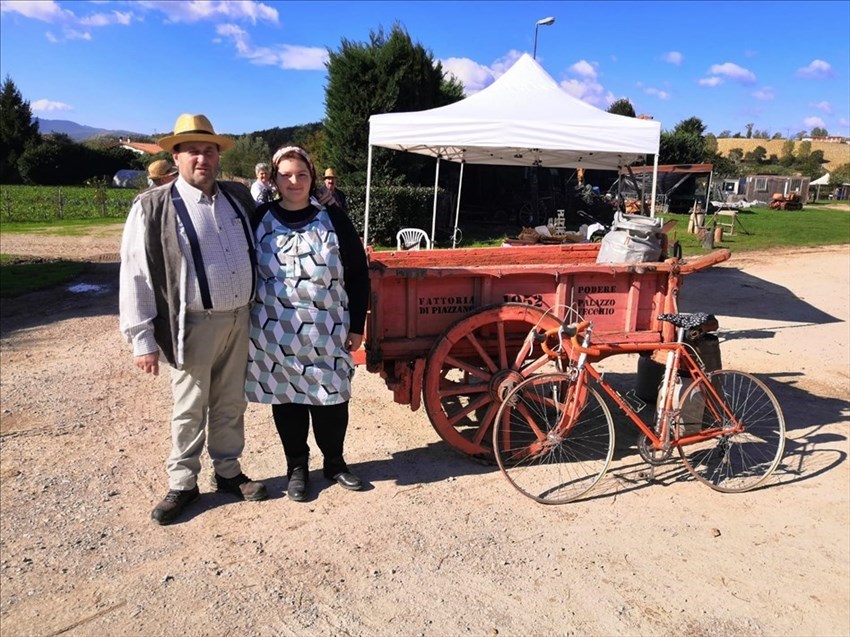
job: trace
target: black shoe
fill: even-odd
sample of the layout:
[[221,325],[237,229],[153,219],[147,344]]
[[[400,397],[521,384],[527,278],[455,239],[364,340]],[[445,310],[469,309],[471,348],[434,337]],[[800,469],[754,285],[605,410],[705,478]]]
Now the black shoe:
[[261,482],[251,481],[243,472],[232,478],[225,478],[215,473],[213,480],[216,491],[220,493],[229,493],[241,499],[249,501],[256,501],[265,500],[268,496],[266,488]]
[[197,485],[189,490],[170,490],[163,500],[154,508],[151,514],[153,521],[160,525],[167,525],[175,521],[183,511],[186,506],[198,500],[200,494]]
[[362,487],[362,481],[355,475],[349,471],[343,471],[333,475],[330,479],[337,482],[341,486],[346,489],[354,491],[360,490]]
[[307,496],[307,486],[309,482],[309,473],[306,466],[300,466],[294,468],[289,475],[289,480],[287,488],[287,494],[290,499],[294,501],[304,501]]

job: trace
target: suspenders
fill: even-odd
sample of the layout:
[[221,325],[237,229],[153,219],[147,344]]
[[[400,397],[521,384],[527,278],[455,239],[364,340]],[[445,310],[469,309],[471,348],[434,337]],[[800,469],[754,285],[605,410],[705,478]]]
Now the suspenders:
[[[179,218],[186,232],[189,243],[204,309],[209,310],[213,308],[208,280],[202,256],[197,232],[192,222],[186,206],[174,183],[170,190],[171,197]],[[252,288],[249,298],[253,298],[256,287],[256,278],[253,274],[256,270],[256,256],[246,219],[231,197],[221,186],[220,190],[224,195],[240,220],[247,243],[252,270]]]

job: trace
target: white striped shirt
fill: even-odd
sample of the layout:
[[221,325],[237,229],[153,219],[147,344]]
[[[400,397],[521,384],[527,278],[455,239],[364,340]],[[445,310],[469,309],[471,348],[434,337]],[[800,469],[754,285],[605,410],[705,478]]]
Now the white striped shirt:
[[[253,279],[248,243],[241,222],[225,196],[218,188],[212,198],[187,183],[180,176],[175,183],[196,231],[210,290],[213,310],[224,311],[236,309],[249,303]],[[151,353],[159,349],[154,338],[152,321],[158,314],[144,247],[145,220],[141,205],[135,201],[127,218],[122,239],[121,283],[119,296],[121,331],[133,346],[135,356]],[[187,235],[178,217],[178,232],[185,270],[181,275],[181,290],[185,284],[186,310],[204,310]]]

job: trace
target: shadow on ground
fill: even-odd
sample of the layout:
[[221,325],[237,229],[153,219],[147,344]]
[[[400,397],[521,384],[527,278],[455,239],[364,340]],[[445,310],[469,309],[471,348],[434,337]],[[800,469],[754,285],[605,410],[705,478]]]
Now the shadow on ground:
[[[4,300],[0,306],[0,333],[4,338],[16,331],[46,325],[56,321],[97,316],[118,313],[118,300],[119,262],[88,262],[79,276],[62,284]],[[116,332],[118,326],[116,317]]]

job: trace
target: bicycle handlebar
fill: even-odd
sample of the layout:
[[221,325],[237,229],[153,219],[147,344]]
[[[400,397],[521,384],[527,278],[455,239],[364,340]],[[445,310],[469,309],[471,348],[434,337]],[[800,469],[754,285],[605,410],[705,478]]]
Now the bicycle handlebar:
[[548,344],[550,339],[557,339],[556,342],[560,345],[562,333],[570,338],[574,352],[591,356],[600,356],[602,351],[598,348],[590,347],[584,347],[579,341],[579,336],[583,336],[591,322],[589,321],[583,321],[577,324],[571,324],[547,330],[541,343],[541,347],[546,354],[551,358],[566,357],[566,353],[556,351],[557,344],[553,347]]

